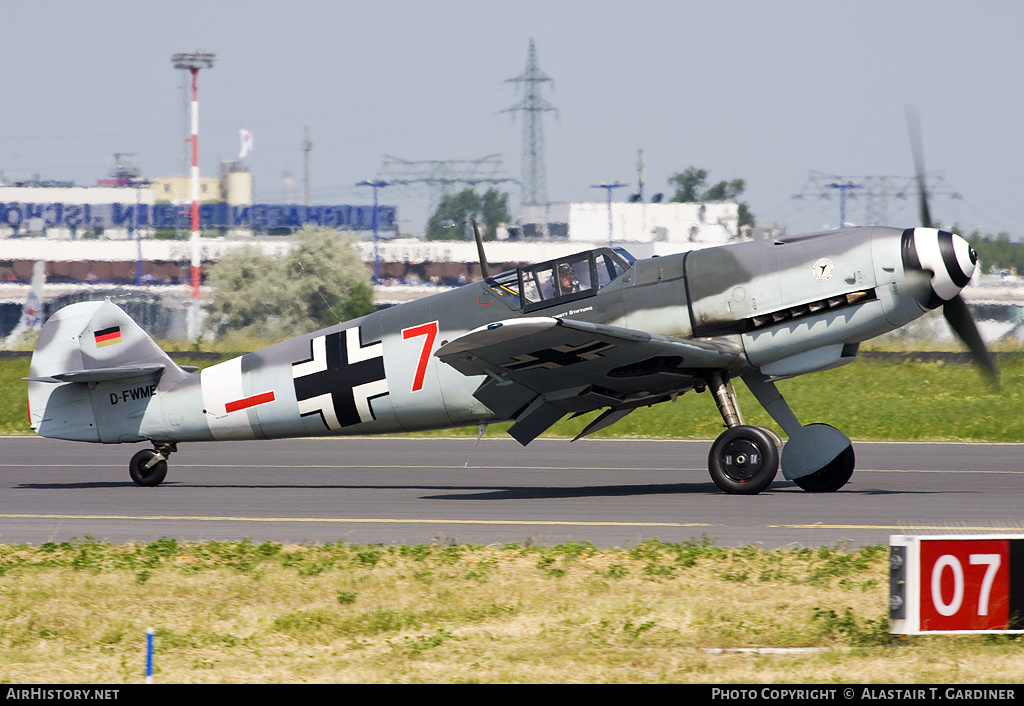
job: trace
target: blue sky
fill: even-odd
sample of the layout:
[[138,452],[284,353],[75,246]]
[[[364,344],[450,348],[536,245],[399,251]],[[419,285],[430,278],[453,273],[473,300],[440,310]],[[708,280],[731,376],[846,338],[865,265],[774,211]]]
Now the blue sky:
[[[947,186],[963,198],[936,198],[931,209],[937,221],[1022,236],[1015,214],[1021,183],[1024,50],[1024,3],[996,1],[699,1],[456,0],[351,2],[177,1],[159,4],[109,0],[19,2],[4,5],[4,108],[0,123],[0,172],[11,179],[33,175],[90,184],[112,169],[115,152],[132,153],[147,177],[187,172],[184,72],[173,70],[170,55],[202,49],[218,55],[216,67],[200,74],[200,171],[213,176],[220,161],[237,157],[239,128],[253,131],[255,151],[246,161],[254,174],[256,199],[269,203],[284,200],[284,171],[290,167],[301,195],[303,128],[310,127],[313,202],[369,203],[369,190],[354,184],[379,174],[385,154],[409,160],[469,160],[500,153],[508,177],[520,177],[521,124],[503,111],[520,99],[509,79],[523,72],[529,40],[535,39],[541,67],[555,82],[543,94],[559,111],[544,118],[548,196],[553,201],[604,200],[590,185],[614,180],[635,183],[637,150],[644,149],[648,193],[671,190],[666,179],[692,165],[710,170],[712,180],[745,178],[745,199],[758,220],[785,224],[790,232],[838,226],[838,198],[793,200],[807,189],[811,172],[839,175],[909,177],[913,170],[904,110],[910,103],[921,115],[927,169],[942,171]],[[430,201],[426,189],[392,187],[380,195],[422,232]],[[915,225],[916,207],[893,198],[887,206],[889,225]],[[864,207],[851,201],[847,219],[861,221]],[[510,183],[513,204],[519,188]]]

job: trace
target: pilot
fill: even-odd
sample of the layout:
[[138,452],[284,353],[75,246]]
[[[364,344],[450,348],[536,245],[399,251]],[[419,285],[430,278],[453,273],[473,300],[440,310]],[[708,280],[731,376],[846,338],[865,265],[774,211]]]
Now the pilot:
[[571,265],[567,263],[563,263],[558,266],[558,276],[560,291],[562,295],[581,291],[579,282]]

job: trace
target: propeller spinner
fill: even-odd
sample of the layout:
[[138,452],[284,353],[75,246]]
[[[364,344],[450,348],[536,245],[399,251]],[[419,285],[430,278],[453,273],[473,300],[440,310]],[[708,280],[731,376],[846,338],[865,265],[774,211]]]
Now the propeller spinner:
[[975,272],[977,264],[977,254],[965,239],[953,233],[932,228],[907,229],[903,234],[901,250],[904,269],[909,272],[916,271],[929,273],[927,292],[923,288],[914,293],[924,310],[934,309],[958,297]]

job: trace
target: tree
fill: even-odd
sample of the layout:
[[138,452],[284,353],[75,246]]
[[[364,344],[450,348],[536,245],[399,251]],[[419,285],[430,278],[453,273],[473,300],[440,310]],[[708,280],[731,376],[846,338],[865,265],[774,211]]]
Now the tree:
[[681,173],[677,173],[668,179],[668,183],[676,187],[676,191],[671,202],[690,203],[704,201],[703,192],[708,174],[707,170],[699,169],[691,166]]
[[[994,236],[990,234],[983,235],[976,229],[970,236],[965,236],[971,246],[977,253],[980,265],[986,273],[1003,270],[1012,271],[1018,274],[1024,273],[1024,245],[1019,242],[1012,241],[1008,233],[1002,232]],[[957,232],[962,232],[955,226],[951,229]]]
[[373,312],[370,272],[362,262],[351,239],[343,239],[331,228],[306,226],[294,234],[290,250],[281,258],[266,256],[257,248],[249,246],[230,252],[209,269],[209,280],[214,290],[214,296],[208,312],[218,334],[226,331],[246,337],[281,339],[331,325]]
[[490,188],[481,196],[472,189],[466,189],[456,194],[443,197],[437,209],[427,222],[427,240],[463,240],[467,231],[463,226],[467,219],[476,219],[484,240],[495,240],[497,225],[511,221],[511,215],[508,208],[509,195]]
[[738,227],[753,226],[756,222],[746,203],[739,202],[738,198],[745,189],[745,180],[737,179],[730,181],[721,181],[709,187],[706,184],[709,171],[691,166],[683,172],[674,174],[667,182],[677,188],[671,201],[683,203],[695,203],[711,201],[736,201],[738,205]]

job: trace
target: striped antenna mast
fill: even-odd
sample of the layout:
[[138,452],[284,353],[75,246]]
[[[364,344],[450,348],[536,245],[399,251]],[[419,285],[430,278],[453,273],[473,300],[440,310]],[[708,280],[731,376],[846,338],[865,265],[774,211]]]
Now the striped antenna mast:
[[188,337],[191,342],[198,340],[200,328],[200,296],[201,274],[200,243],[200,213],[199,209],[200,179],[198,161],[198,100],[197,81],[199,70],[203,68],[211,68],[216,58],[214,54],[201,51],[173,55],[171,59],[176,69],[188,70],[191,74],[191,132],[188,141],[191,146],[191,236],[190,240],[191,250],[190,274],[192,290],[192,299],[188,324]]

